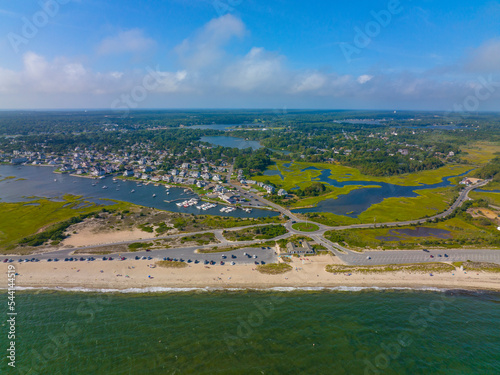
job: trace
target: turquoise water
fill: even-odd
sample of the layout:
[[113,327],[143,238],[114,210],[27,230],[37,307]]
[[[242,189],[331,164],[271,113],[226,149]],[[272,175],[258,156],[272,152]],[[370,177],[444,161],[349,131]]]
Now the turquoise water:
[[[154,294],[107,294],[52,292],[17,292],[17,368],[13,372],[2,359],[0,373],[7,374],[47,374],[356,374],[500,374],[500,294],[464,292],[370,291],[274,292],[241,291],[225,292],[185,292]],[[6,324],[2,324],[0,339],[2,350],[7,347]],[[1,313],[5,316],[7,294],[1,293]]]

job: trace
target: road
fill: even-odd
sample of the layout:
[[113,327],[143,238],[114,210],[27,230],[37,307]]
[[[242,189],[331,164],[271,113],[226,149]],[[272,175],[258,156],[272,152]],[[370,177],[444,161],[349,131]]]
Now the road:
[[[284,224],[288,233],[270,240],[275,241],[297,234],[310,237],[317,243],[322,245],[346,264],[351,265],[370,265],[399,264],[444,261],[472,261],[500,263],[500,250],[490,250],[462,249],[425,252],[417,250],[365,251],[361,253],[350,250],[326,239],[324,235],[326,231],[359,228],[372,228],[382,225],[380,224],[361,224],[333,227],[315,223],[320,229],[314,232],[302,232],[292,228],[294,222],[306,222],[294,215],[288,210],[256,194],[251,193],[232,183],[230,177],[234,171],[231,166],[228,176],[228,183],[240,192],[250,196],[263,204],[274,208],[291,219]],[[222,253],[196,254],[195,249],[207,249],[215,247],[238,246],[238,250],[227,252],[228,258],[233,254],[236,258],[226,259],[238,263],[252,263],[256,261],[275,262],[277,258],[274,249],[262,248],[257,246],[267,240],[258,240],[239,242],[228,241],[223,235],[223,229],[213,229],[199,232],[181,233],[148,239],[127,241],[60,250],[26,257],[18,256],[0,257],[0,261],[11,259],[15,260],[35,257],[41,260],[46,260],[50,258],[66,258],[77,252],[115,245],[126,245],[136,242],[147,242],[153,240],[171,239],[205,233],[213,233],[220,243],[208,245],[166,249],[150,252],[142,251],[121,253],[120,255],[130,258],[148,256],[160,259],[164,257],[179,258],[204,261],[209,260],[220,261]],[[433,219],[446,217],[467,200],[469,192],[486,184],[490,181],[484,181],[480,183],[469,186],[462,191],[456,201],[445,211],[432,217],[423,219],[383,224],[388,227],[400,225],[420,224]],[[228,231],[237,231],[245,228],[269,225],[270,224],[257,224],[250,226],[224,229]],[[244,252],[257,256],[257,258],[244,256]],[[117,252],[111,256],[118,256]]]

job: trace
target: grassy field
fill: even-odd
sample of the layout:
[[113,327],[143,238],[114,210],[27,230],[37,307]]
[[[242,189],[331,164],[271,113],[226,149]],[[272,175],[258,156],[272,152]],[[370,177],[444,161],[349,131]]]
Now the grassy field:
[[454,188],[441,188],[437,189],[418,190],[419,197],[409,198],[389,198],[378,204],[372,206],[367,210],[359,215],[360,222],[365,223],[371,223],[375,222],[379,223],[395,221],[401,221],[412,220],[435,215],[446,210],[454,201],[458,196]]
[[354,266],[332,265],[327,265],[325,269],[327,272],[334,273],[347,273],[345,272],[368,274],[379,273],[396,272],[401,271],[411,273],[427,273],[432,272],[436,273],[451,272],[456,269],[454,266],[446,263],[422,263],[420,264],[392,265],[374,266]]
[[463,156],[465,160],[472,164],[485,164],[495,157],[495,153],[499,153],[499,148],[498,144],[494,143],[486,142],[478,142],[473,144],[463,148],[461,149],[468,154]]
[[319,226],[316,225],[311,223],[296,223],[292,225],[292,226],[293,229],[298,230],[304,232],[313,232],[319,230]]
[[480,192],[474,191],[470,193],[469,192],[469,197],[475,199],[484,199],[488,201],[491,204],[495,206],[500,206],[500,193],[494,193]]
[[[87,202],[84,208],[74,208],[86,202],[79,197],[67,195],[64,200],[59,202],[46,199],[39,199],[28,202],[12,203],[0,203],[0,249],[4,249],[11,247],[23,238],[35,234],[52,225],[79,215],[101,210],[102,206]],[[107,206],[106,209],[112,209],[118,206],[118,204],[114,206]]]
[[[339,231],[332,231],[325,234],[331,241],[343,243],[352,248],[357,249],[418,249],[430,247],[448,248],[471,247],[500,247],[489,244],[492,240],[499,239],[500,236],[493,226],[487,227],[480,225],[480,220],[473,220],[469,222],[460,217],[457,217],[436,223],[428,223],[420,227],[441,229],[449,232],[450,238],[444,239],[440,239],[436,237],[412,237],[399,234],[395,235],[393,231],[400,229],[414,229],[414,226],[405,226],[390,228],[354,229]],[[376,237],[399,237],[399,239],[388,240],[380,239]]]

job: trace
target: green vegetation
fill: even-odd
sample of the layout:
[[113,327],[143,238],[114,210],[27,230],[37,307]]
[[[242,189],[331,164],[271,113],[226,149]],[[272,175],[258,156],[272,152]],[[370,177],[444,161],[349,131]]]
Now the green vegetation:
[[154,263],[159,267],[168,268],[186,268],[188,265],[186,263],[177,261],[158,261]]
[[153,245],[153,243],[143,243],[138,242],[130,244],[129,243],[128,247],[130,251],[136,251],[139,249],[152,247]]
[[153,227],[150,226],[146,224],[142,224],[138,226],[142,231],[149,233],[153,233],[154,231]]
[[260,273],[273,275],[282,274],[290,271],[294,268],[288,264],[284,263],[271,263],[273,264],[258,265],[256,268]]
[[260,149],[252,153],[251,157],[245,156],[240,156],[236,158],[235,162],[234,167],[238,169],[243,169],[248,175],[251,171],[258,172],[262,172],[266,170],[268,166],[272,164],[270,157],[267,154],[266,149]]
[[500,182],[500,157],[497,157],[493,159],[487,164],[481,168],[475,171],[472,175],[475,177],[483,179],[491,179],[495,182]]
[[398,272],[401,271],[409,273],[441,273],[454,271],[455,267],[449,264],[443,263],[421,263],[417,264],[392,265],[372,266],[355,266],[333,265],[327,265],[325,268],[326,271],[332,273],[343,273],[350,272],[354,273],[371,274],[394,272]]
[[[103,207],[84,201],[79,197],[67,195],[62,202],[58,202],[47,199],[37,199],[29,202],[11,203],[0,203],[0,248],[10,250],[20,243],[26,246],[38,246],[49,240],[54,241],[60,241],[65,238],[64,232],[69,226],[82,220],[92,214],[97,213]],[[116,206],[108,206],[107,210],[112,210]],[[89,203],[84,207],[80,206],[81,203]]]
[[463,266],[464,270],[473,271],[480,271],[485,272],[500,273],[500,265],[495,263],[474,262],[468,261],[466,262],[459,262],[461,263],[455,267],[458,267]]
[[231,241],[249,241],[259,239],[269,239],[277,237],[287,233],[287,231],[285,227],[281,225],[268,225],[257,227],[247,228],[237,231],[224,231],[223,234],[225,238]]
[[375,248],[390,249],[417,249],[431,247],[449,248],[472,247],[500,247],[500,234],[492,220],[482,217],[472,217],[467,211],[471,208],[488,206],[486,201],[468,201],[447,219],[435,220],[417,227],[423,227],[448,231],[448,238],[440,238],[436,236],[420,237],[413,237],[399,233],[398,230],[415,229],[417,225],[373,228],[369,229],[354,229],[326,232],[325,236],[331,241],[340,243],[356,249],[371,249]]
[[199,245],[206,245],[211,243],[218,242],[215,237],[216,236],[212,233],[203,233],[199,234],[194,234],[196,235],[182,237],[180,241],[182,245],[183,244],[187,242],[195,242]]
[[486,192],[472,191],[474,192],[469,193],[469,197],[473,199],[478,200],[482,199],[486,201],[490,204],[495,206],[500,207],[500,193]]
[[318,225],[310,223],[296,223],[292,225],[292,227],[293,229],[305,232],[314,232],[320,229]]

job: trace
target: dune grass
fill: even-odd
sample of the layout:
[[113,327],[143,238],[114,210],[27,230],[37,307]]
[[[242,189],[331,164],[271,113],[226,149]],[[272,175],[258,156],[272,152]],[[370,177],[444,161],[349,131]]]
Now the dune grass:
[[186,263],[177,261],[157,261],[155,264],[163,268],[186,268],[188,265]]
[[455,266],[445,263],[417,263],[415,264],[389,265],[373,266],[355,266],[333,265],[327,265],[325,268],[326,271],[332,273],[344,273],[348,272],[352,273],[373,274],[382,273],[399,272],[401,271],[409,273],[441,273],[455,271]]
[[282,274],[290,271],[294,268],[288,264],[284,263],[272,263],[270,264],[260,265],[256,267],[257,271],[261,272],[260,273],[273,275]]

